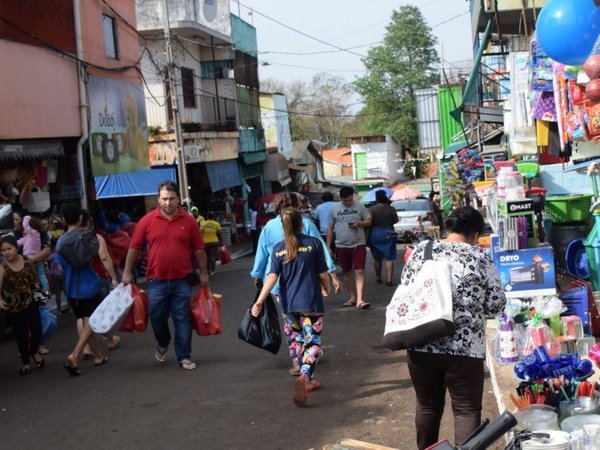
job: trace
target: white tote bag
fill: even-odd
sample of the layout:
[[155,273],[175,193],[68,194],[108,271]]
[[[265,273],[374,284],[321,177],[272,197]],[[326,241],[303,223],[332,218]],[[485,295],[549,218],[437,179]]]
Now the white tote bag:
[[443,337],[450,336],[454,333],[453,310],[451,282],[451,267],[448,262],[433,260],[432,255],[433,240],[429,240],[425,248],[425,260],[423,266],[409,285],[399,285],[386,309],[386,320],[383,341],[383,345],[392,350],[399,350],[414,346],[422,345]]
[[131,285],[124,286],[122,283],[109,293],[92,314],[89,319],[90,326],[93,331],[106,337],[112,336],[119,328],[133,304],[133,299]]

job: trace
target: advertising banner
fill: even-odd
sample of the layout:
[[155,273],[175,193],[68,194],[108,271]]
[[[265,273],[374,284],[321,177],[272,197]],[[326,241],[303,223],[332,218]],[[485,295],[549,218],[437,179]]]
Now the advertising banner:
[[88,91],[90,106],[90,143],[92,172],[96,176],[150,170],[149,160],[147,127],[143,86],[116,80],[90,76],[88,84]]

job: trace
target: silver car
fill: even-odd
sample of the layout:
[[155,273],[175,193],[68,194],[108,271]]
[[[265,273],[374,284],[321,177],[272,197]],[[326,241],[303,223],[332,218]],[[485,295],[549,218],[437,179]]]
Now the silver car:
[[402,242],[410,242],[413,240],[410,235],[423,233],[427,233],[431,227],[435,225],[435,217],[432,202],[427,199],[415,199],[413,200],[398,200],[391,203],[391,206],[396,210],[399,220],[394,226],[394,230],[398,236],[398,240]]

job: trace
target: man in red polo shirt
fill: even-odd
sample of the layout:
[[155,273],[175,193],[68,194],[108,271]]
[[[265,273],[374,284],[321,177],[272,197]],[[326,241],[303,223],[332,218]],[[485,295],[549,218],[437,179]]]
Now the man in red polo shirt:
[[201,233],[194,217],[179,207],[179,189],[177,183],[166,181],[158,186],[158,207],[144,216],[138,223],[131,239],[122,280],[126,284],[133,282],[133,268],[139,259],[144,245],[148,246],[146,279],[150,310],[149,314],[154,333],[158,344],[154,355],[158,362],[164,362],[171,337],[168,322],[169,313],[173,319],[174,327],[174,347],[179,366],[189,371],[196,368],[196,364],[190,359],[192,330],[189,308],[191,298],[192,286],[188,280],[193,273],[193,258],[197,262],[199,269],[200,285],[208,286],[207,260]]

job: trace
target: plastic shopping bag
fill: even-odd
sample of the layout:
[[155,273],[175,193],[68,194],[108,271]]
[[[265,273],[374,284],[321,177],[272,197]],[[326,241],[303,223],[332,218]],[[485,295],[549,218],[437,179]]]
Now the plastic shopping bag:
[[122,322],[125,318],[134,301],[132,294],[132,284],[126,286],[121,283],[113,290],[107,296],[91,315],[89,319],[90,326],[93,331],[106,337],[112,336],[119,328]]
[[[282,339],[279,318],[279,313],[275,302],[270,295],[263,304],[263,307],[259,316],[255,318],[251,313],[251,306],[245,313],[238,328],[238,337],[242,340],[252,345],[270,352],[276,355],[280,348]],[[255,299],[258,298],[262,285],[259,285]]]
[[221,295],[213,295],[209,288],[205,287],[201,287],[196,295],[191,301],[190,308],[192,324],[198,335],[205,336],[220,334],[223,331],[221,317]]
[[129,332],[145,332],[148,326],[149,304],[147,292],[139,288],[136,284],[132,284],[131,287],[132,288],[133,304],[128,313],[120,328],[120,331]]
[[219,252],[220,260],[221,264],[224,265],[232,261],[232,257],[228,249],[224,246],[220,246],[219,248]]

